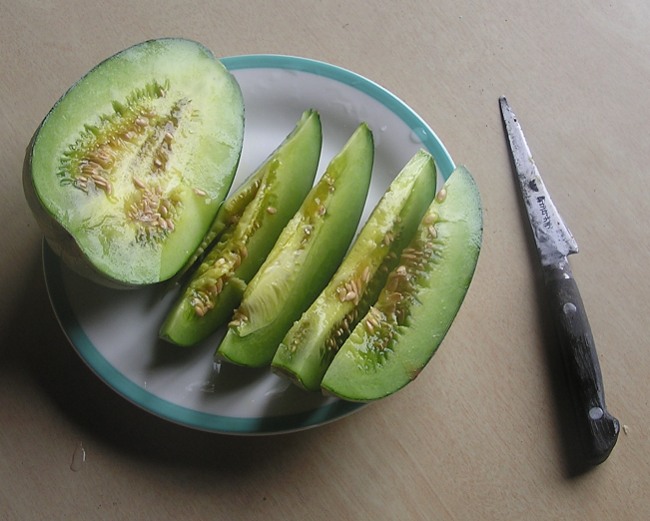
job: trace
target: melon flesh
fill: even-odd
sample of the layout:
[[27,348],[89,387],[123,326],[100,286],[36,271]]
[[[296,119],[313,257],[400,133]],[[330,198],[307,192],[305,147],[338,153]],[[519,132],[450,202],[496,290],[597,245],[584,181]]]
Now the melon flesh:
[[390,275],[376,302],[360,322],[335,356],[321,383],[324,392],[351,401],[367,402],[385,397],[401,389],[418,376],[439,347],[459,310],[470,285],[477,263],[482,241],[483,220],[480,194],[472,176],[465,167],[459,166],[453,172],[429,208],[409,245],[401,255],[399,265]]
[[236,80],[207,48],[195,42],[179,39],[159,39],[138,44],[109,58],[95,67],[69,89],[50,111],[37,130],[27,150],[23,175],[25,194],[50,246],[73,269],[98,282],[117,287],[136,287],[169,279],[179,271],[201,243],[231,185],[242,149],[244,128],[243,98]]

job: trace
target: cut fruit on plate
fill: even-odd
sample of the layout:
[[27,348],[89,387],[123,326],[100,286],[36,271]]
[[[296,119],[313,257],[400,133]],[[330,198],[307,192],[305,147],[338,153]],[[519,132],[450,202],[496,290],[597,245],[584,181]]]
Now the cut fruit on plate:
[[183,39],[160,39],[135,45],[103,61],[84,76],[59,99],[38,128],[27,150],[23,174],[25,195],[50,246],[72,269],[98,283],[121,288],[138,287],[170,279],[179,271],[201,242],[231,185],[242,149],[244,126],[244,105],[239,85],[225,67],[203,45]]
[[278,348],[272,361],[272,368],[275,373],[290,379],[299,386],[311,391],[318,390],[323,376],[332,359],[358,321],[375,300],[385,281],[388,273],[396,263],[401,250],[410,239],[435,194],[436,180],[436,170],[433,158],[425,150],[420,150],[408,162],[393,181],[366,221],[345,258],[329,283],[312,304],[293,325]]
[[282,339],[293,323],[316,297],[329,280],[339,265],[357,229],[370,184],[374,152],[374,145],[371,131],[365,124],[361,124],[340,152],[330,163],[324,174],[308,195],[303,204],[284,230],[265,262],[246,289],[241,303],[216,354],[217,358],[242,365],[257,367],[269,365]]
[[[190,349],[180,349],[158,338],[159,327],[177,295],[170,293],[161,299],[160,288],[155,286],[124,292],[98,286],[79,276],[62,263],[46,244],[43,248],[44,274],[53,309],[74,350],[104,383],[128,401],[165,420],[204,431],[241,435],[265,435],[302,430],[337,421],[362,408],[362,404],[304,391],[275,375],[268,368],[258,369],[244,368],[231,364],[213,365],[213,355],[223,333],[217,332]],[[322,164],[326,164],[337,154],[362,120],[375,132],[375,157],[372,178],[361,222],[365,220],[403,165],[422,147],[432,154],[438,168],[439,187],[452,172],[454,164],[443,143],[428,124],[444,127],[444,122],[427,122],[391,92],[355,73],[330,64],[298,57],[267,55],[225,57],[222,62],[240,84],[246,107],[246,134],[238,172],[233,183],[235,189],[243,184],[248,173],[254,171],[289,133],[304,110],[310,107],[318,109],[323,127]],[[99,409],[107,405],[99,400],[91,400],[88,405]]]
[[463,167],[458,167],[447,181],[426,213],[411,243],[403,251],[397,268],[392,271],[377,301],[359,323],[338,352],[326,372],[321,385],[324,392],[351,401],[370,401],[385,397],[397,391],[416,378],[434,354],[448,331],[466,295],[477,263],[482,241],[482,213],[479,193],[471,174]]
[[177,345],[191,346],[206,338],[229,321],[235,308],[239,305],[246,286],[264,261],[286,224],[293,216],[312,187],[319,162],[322,143],[321,121],[318,112],[306,110],[293,130],[261,165],[226,202],[218,214],[214,228],[221,234],[183,288],[181,295],[163,323],[160,333],[161,338]]

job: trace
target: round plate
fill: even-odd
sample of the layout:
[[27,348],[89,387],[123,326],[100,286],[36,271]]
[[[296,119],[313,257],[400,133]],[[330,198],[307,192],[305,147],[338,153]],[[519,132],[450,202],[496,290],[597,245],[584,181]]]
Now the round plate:
[[[197,429],[229,434],[267,434],[293,431],[317,426],[340,418],[358,409],[361,405],[303,391],[265,369],[255,370],[223,364],[215,365],[212,356],[222,333],[218,333],[194,348],[179,348],[158,340],[158,329],[175,296],[173,292],[162,293],[159,287],[130,291],[117,291],[100,287],[74,274],[44,244],[43,257],[45,277],[52,305],[63,330],[80,356],[103,381],[121,395],[149,412],[171,421]],[[243,93],[246,110],[246,132],[240,165],[233,187],[237,185],[267,158],[293,128],[304,110],[314,108],[320,113],[323,126],[323,146],[319,175],[361,122],[366,121],[374,133],[376,152],[372,183],[362,218],[363,223],[395,176],[420,147],[429,150],[435,158],[441,180],[447,178],[455,166],[443,145],[427,124],[402,101],[378,85],[350,71],[325,63],[302,58],[272,55],[251,55],[226,58],[222,61],[238,80]]]

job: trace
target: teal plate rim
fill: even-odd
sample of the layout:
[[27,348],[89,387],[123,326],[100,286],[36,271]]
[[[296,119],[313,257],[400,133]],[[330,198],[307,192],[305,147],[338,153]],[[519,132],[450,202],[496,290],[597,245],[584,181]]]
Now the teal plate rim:
[[[224,416],[195,410],[172,403],[151,393],[128,378],[107,361],[89,338],[76,317],[67,294],[60,260],[44,240],[42,252],[42,260],[46,285],[52,307],[64,333],[77,353],[86,364],[102,381],[125,399],[160,418],[191,428],[222,434],[252,435],[278,434],[313,428],[342,418],[360,409],[364,404],[338,400],[301,413],[253,418]],[[227,57],[220,60],[229,71],[247,69],[282,69],[310,73],[337,81],[362,92],[382,104],[402,120],[418,136],[424,148],[430,151],[435,158],[439,171],[446,180],[455,167],[447,150],[428,124],[400,99],[376,83],[347,69],[316,60],[294,56],[257,54]]]
[[233,71],[244,69],[261,69],[265,68],[290,70],[309,73],[331,79],[347,85],[363,93],[379,102],[397,116],[415,133],[422,144],[434,157],[439,171],[446,180],[456,166],[446,148],[436,134],[422,118],[402,100],[380,85],[369,79],[347,69],[318,60],[293,56],[270,54],[254,54],[240,56],[227,57],[220,60],[228,70]]

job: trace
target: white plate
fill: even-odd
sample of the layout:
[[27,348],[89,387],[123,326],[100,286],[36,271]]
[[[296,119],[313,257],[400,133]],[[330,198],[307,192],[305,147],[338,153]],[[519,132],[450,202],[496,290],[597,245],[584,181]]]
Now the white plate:
[[[118,393],[149,412],[182,425],[214,432],[237,434],[267,434],[305,429],[338,419],[358,409],[360,405],[303,391],[274,375],[268,369],[253,370],[226,365],[214,366],[212,356],[220,337],[219,332],[195,348],[185,349],[172,346],[158,340],[158,329],[173,300],[174,294],[161,294],[154,288],[126,292],[105,289],[78,277],[61,264],[48,247],[44,246],[43,257],[45,276],[51,301],[62,328],[79,355],[97,375]],[[292,129],[304,110],[312,107],[320,112],[323,128],[323,149],[318,176],[360,123],[365,120],[374,132],[376,152],[372,183],[362,219],[365,220],[394,177],[419,148],[427,148],[435,158],[440,177],[446,179],[454,168],[453,162],[443,145],[428,125],[403,102],[378,85],[352,72],[324,63],[302,58],[271,55],[252,55],[226,58],[221,60],[241,84],[246,108],[246,133],[240,166],[233,187],[237,185],[273,151]]]

